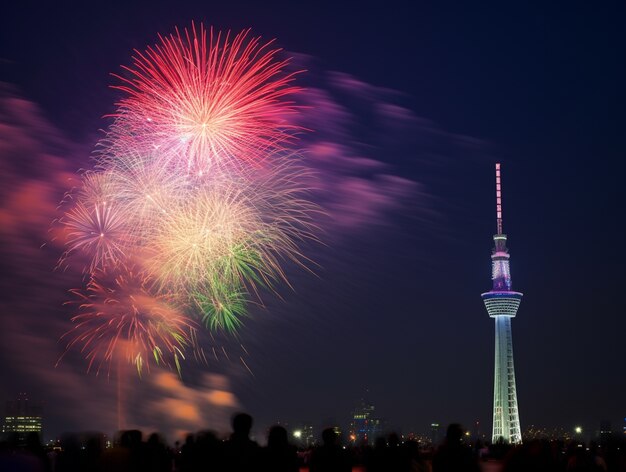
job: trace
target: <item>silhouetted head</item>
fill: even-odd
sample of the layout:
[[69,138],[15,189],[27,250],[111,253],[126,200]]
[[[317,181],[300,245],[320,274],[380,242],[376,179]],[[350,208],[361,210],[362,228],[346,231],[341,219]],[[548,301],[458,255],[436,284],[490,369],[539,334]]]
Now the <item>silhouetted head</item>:
[[132,447],[132,437],[129,430],[125,430],[121,432],[120,439],[120,445],[125,448],[129,448]]
[[142,439],[142,432],[138,430],[125,430],[121,432],[120,439],[120,446],[133,449],[141,445]]
[[335,445],[337,441],[337,434],[333,428],[325,428],[322,433],[322,437],[324,444],[328,446]]
[[288,439],[287,430],[283,427],[279,425],[275,425],[269,430],[268,439],[268,447],[273,448],[285,448],[288,444]]
[[448,444],[459,444],[463,434],[463,430],[460,424],[453,423],[448,426],[446,434],[446,439]]
[[141,445],[143,437],[143,433],[139,430],[130,430],[129,433],[132,443],[132,447],[137,447]]
[[150,434],[147,443],[150,445],[154,446],[162,444],[163,442],[159,434],[155,432],[154,432]]
[[232,424],[234,434],[238,436],[249,436],[253,421],[253,418],[249,414],[243,413],[238,413],[233,417]]

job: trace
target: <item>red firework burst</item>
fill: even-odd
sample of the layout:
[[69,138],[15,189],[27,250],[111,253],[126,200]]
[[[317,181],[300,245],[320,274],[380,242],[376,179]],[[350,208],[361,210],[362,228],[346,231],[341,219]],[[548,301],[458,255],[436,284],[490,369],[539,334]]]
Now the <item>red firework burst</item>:
[[291,84],[295,74],[283,71],[289,61],[276,59],[280,49],[272,48],[272,41],[262,44],[259,37],[249,37],[249,30],[245,30],[231,38],[231,33],[208,31],[201,25],[198,30],[192,23],[191,30],[185,29],[169,36],[159,36],[161,42],[143,52],[137,51],[132,67],[124,67],[131,77],[116,76],[125,84],[113,87],[128,93],[118,104],[116,133],[126,134],[148,146],[157,146],[172,149],[185,159],[189,168],[201,172],[212,166],[235,162],[258,163],[272,150],[280,149],[298,127],[288,121],[288,115],[295,111],[295,105],[284,98],[300,89]]

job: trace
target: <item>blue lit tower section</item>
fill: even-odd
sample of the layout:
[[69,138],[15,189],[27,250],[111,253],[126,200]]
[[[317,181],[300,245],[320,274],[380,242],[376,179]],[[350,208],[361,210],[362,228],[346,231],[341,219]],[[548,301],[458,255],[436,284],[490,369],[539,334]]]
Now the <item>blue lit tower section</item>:
[[493,287],[491,291],[482,294],[482,298],[490,317],[495,318],[495,361],[494,384],[493,425],[492,442],[503,440],[508,443],[517,444],[521,443],[521,432],[517,399],[513,355],[511,320],[516,314],[523,294],[512,290],[509,262],[510,255],[506,246],[507,237],[502,230],[502,194],[500,170],[500,164],[496,163],[496,172],[497,232],[493,237],[495,245],[492,255],[492,273]]

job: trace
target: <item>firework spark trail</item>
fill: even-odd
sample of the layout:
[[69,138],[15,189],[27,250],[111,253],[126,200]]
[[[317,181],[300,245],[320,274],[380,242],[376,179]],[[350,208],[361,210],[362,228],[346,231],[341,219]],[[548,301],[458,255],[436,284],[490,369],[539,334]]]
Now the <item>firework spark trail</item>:
[[151,230],[154,226],[154,222],[160,219],[169,217],[168,213],[173,206],[180,203],[179,200],[185,198],[191,184],[188,177],[173,166],[171,162],[154,152],[145,154],[136,152],[132,147],[119,154],[112,159],[106,160],[101,157],[98,166],[107,169],[106,173],[110,175],[116,189],[115,201],[123,207],[127,217],[129,233],[136,239],[136,244],[145,244],[151,236]]
[[137,51],[132,67],[124,67],[130,78],[116,75],[124,84],[114,87],[128,94],[117,105],[118,130],[129,130],[149,143],[170,149],[185,160],[187,166],[195,171],[207,171],[214,165],[231,165],[240,161],[246,164],[257,163],[264,160],[268,152],[281,147],[291,138],[291,132],[300,128],[284,119],[296,109],[285,97],[298,91],[297,87],[291,85],[294,75],[282,72],[289,62],[275,59],[281,49],[271,49],[271,42],[262,45],[259,37],[250,38],[248,29],[231,38],[230,34],[208,32],[201,25],[198,31],[193,24],[191,29],[168,36],[160,36],[160,43],[143,52]]

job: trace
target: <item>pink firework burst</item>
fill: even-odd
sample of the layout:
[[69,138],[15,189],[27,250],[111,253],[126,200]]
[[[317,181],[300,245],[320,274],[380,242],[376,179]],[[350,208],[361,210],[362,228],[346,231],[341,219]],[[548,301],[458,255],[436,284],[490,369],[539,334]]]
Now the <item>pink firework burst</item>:
[[257,37],[250,37],[248,29],[232,37],[230,33],[207,31],[201,24],[198,30],[193,23],[191,28],[160,38],[160,43],[143,52],[137,51],[132,67],[124,67],[130,77],[117,76],[124,84],[114,87],[127,93],[127,97],[118,102],[117,126],[112,129],[122,134],[117,139],[132,139],[148,146],[172,150],[181,157],[192,172],[203,172],[215,165],[219,166],[229,163],[253,164],[263,160],[271,150],[280,149],[298,127],[287,120],[288,115],[294,112],[296,107],[284,98],[300,89],[292,85],[294,74],[283,71],[289,61],[276,59],[280,49],[272,48],[272,42],[264,43]]
[[104,363],[108,364],[115,359],[124,359],[135,365],[140,374],[145,366],[148,370],[152,358],[156,364],[170,366],[173,362],[178,370],[186,348],[193,346],[195,338],[195,324],[183,314],[170,295],[164,294],[155,294],[147,288],[145,279],[140,272],[128,269],[112,277],[103,271],[97,271],[88,284],[86,290],[70,290],[77,298],[78,308],[79,313],[72,318],[74,327],[63,336],[71,338],[67,346],[68,350],[78,345],[88,361],[88,371],[96,367],[98,372]]
[[120,207],[114,203],[105,201],[97,202],[84,202],[79,200],[73,208],[67,213],[62,221],[67,232],[67,243],[69,248],[64,257],[79,250],[90,256],[90,261],[85,270],[91,272],[98,268],[103,268],[118,265],[125,257],[125,252],[128,246],[128,237],[126,229],[127,221]]

